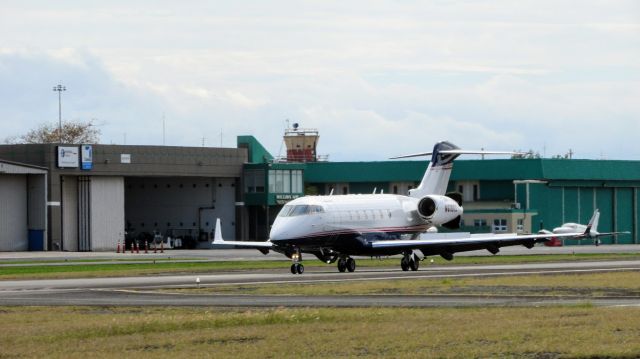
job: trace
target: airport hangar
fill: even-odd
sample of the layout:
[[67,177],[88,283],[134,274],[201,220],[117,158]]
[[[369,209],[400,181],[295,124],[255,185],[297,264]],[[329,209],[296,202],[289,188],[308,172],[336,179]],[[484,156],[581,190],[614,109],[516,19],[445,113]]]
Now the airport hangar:
[[[46,197],[42,197],[38,204],[46,208],[46,224],[42,235],[44,243],[40,248],[32,246],[33,250],[94,251],[111,251],[124,242],[126,233],[133,237],[143,233],[159,232],[166,236],[191,238],[182,245],[191,248],[210,248],[210,237],[218,217],[223,221],[223,234],[228,238],[243,238],[241,216],[236,213],[243,167],[247,157],[247,150],[240,148],[214,148],[192,147],[48,144],[22,144],[18,145],[0,145],[0,159],[12,161],[14,168],[21,162],[23,170],[40,171],[46,174]],[[26,189],[33,175],[10,175],[0,171],[0,251],[27,250],[30,225],[24,219],[25,206],[20,201],[31,203],[31,194]],[[9,202],[5,192],[16,192]],[[11,177],[24,176],[20,181]],[[12,188],[6,185],[12,181]]]
[[[0,171],[0,200],[0,251],[33,249],[79,251],[115,250],[118,243],[125,240],[125,230],[132,239],[155,232],[167,237],[192,238],[184,247],[209,248],[216,218],[221,217],[223,238],[245,240],[266,240],[268,229],[281,207],[292,199],[308,194],[346,194],[379,192],[404,194],[418,184],[428,161],[331,162],[316,154],[317,131],[298,130],[285,132],[286,157],[276,159],[252,136],[238,136],[238,148],[90,145],[91,162],[83,161],[83,145],[0,145],[0,158],[32,171],[40,171],[38,175],[21,175],[25,183],[7,191],[7,173]],[[640,161],[549,159],[512,159],[468,160],[460,159],[455,162],[448,190],[463,193],[465,212],[461,231],[480,232],[535,232],[541,227],[551,229],[566,222],[587,223],[595,207],[601,210],[600,231],[632,231],[631,235],[603,239],[603,243],[638,243],[640,234],[638,206],[640,181]],[[71,152],[70,163],[60,165],[60,150]],[[31,189],[37,176],[47,183],[45,189]],[[39,233],[44,237],[42,246],[28,246]],[[9,204],[4,192],[22,193]],[[41,213],[46,208],[46,216],[38,222],[36,213]],[[7,223],[16,223],[16,228],[7,233]],[[28,207],[26,223],[22,210]],[[567,240],[565,244],[579,243]]]

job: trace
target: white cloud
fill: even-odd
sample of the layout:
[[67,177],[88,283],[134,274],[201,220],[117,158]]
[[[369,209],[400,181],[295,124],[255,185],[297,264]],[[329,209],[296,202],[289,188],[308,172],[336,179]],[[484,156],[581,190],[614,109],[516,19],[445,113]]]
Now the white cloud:
[[200,145],[202,136],[216,144],[222,131],[224,145],[234,146],[236,134],[254,134],[272,151],[277,153],[285,118],[321,129],[320,153],[330,153],[334,159],[383,159],[390,155],[430,148],[436,140],[449,139],[462,147],[548,149],[548,154],[569,149],[595,157],[605,148],[609,157],[640,158],[640,150],[633,147],[640,120],[640,35],[640,5],[633,1],[528,1],[508,2],[488,0],[421,2],[369,1],[360,5],[349,2],[255,2],[227,3],[195,1],[188,6],[172,2],[159,2],[152,11],[147,5],[118,1],[100,4],[72,1],[59,4],[6,2],[0,15],[0,76],[4,89],[0,89],[0,121],[7,136],[23,132],[37,123],[57,117],[57,103],[49,88],[61,81],[70,89],[64,96],[64,113],[75,117],[95,117],[106,122],[102,129],[105,141],[120,141],[126,131],[128,143],[159,144],[162,113],[167,120],[170,145]]

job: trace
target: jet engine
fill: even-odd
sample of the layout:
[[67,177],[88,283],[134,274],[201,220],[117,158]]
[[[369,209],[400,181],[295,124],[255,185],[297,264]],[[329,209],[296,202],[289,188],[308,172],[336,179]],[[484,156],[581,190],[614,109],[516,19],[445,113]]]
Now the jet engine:
[[463,209],[457,201],[447,196],[433,195],[427,195],[419,200],[417,207],[418,213],[422,219],[434,225],[441,226],[451,229],[458,229],[460,226],[460,222],[463,211]]

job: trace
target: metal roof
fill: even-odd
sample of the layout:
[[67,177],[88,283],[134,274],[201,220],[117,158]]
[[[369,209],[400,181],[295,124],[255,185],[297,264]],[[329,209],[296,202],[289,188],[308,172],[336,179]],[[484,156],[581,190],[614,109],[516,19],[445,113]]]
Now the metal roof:
[[[502,180],[525,179],[561,180],[591,180],[624,181],[640,181],[640,161],[594,160],[543,159],[506,159],[501,160],[459,160],[454,163],[451,180]],[[307,163],[305,169],[305,181],[311,183],[352,182],[388,182],[419,181],[422,177],[429,161],[381,161],[379,162],[325,162]]]
[[16,162],[4,160],[0,159],[0,174],[4,173],[11,174],[47,174],[47,169],[43,167],[27,164]]

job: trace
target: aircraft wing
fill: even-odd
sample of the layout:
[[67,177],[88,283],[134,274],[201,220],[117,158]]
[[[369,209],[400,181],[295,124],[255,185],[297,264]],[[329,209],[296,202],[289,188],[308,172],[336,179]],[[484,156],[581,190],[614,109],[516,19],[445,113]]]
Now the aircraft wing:
[[549,232],[537,234],[519,235],[515,233],[505,234],[481,234],[459,233],[432,233],[422,234],[419,239],[409,240],[383,240],[370,242],[372,248],[404,250],[410,250],[419,249],[425,256],[439,254],[446,258],[457,252],[485,249],[496,255],[500,247],[518,245],[523,245],[531,249],[535,243],[548,241],[552,238],[587,239],[595,239],[601,236],[626,234],[630,232],[620,232],[598,233],[596,230],[600,212],[596,209],[584,232],[576,232],[557,233]]
[[554,233],[542,234],[518,235],[514,233],[504,234],[480,234],[480,235],[465,233],[444,233],[422,234],[419,239],[411,240],[393,240],[371,241],[372,248],[385,248],[389,249],[410,250],[419,249],[424,255],[451,254],[458,252],[486,249],[493,253],[497,253],[500,247],[517,245],[524,245],[531,248],[535,243],[548,241],[552,238],[569,238],[576,239],[585,238],[585,233],[579,232],[574,233],[552,234]]

